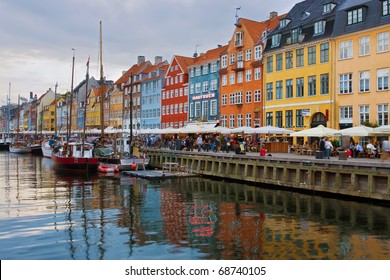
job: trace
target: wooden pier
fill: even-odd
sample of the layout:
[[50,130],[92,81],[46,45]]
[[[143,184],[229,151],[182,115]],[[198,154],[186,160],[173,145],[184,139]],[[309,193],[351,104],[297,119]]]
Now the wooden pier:
[[390,161],[381,161],[377,159],[356,159],[340,160],[336,157],[330,159],[317,159],[313,156],[302,156],[286,153],[274,154],[268,157],[261,157],[256,153],[248,153],[244,155],[238,155],[232,153],[205,153],[165,150],[149,150],[150,166],[162,168],[164,162],[175,162],[179,165],[191,167],[192,173],[224,179],[238,180],[253,183],[257,183],[278,186],[302,191],[319,192],[368,199],[380,200],[390,202]]

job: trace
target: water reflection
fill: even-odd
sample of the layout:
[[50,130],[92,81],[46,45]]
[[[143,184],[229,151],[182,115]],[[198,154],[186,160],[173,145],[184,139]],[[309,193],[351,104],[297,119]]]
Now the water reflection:
[[201,178],[194,178],[151,181],[124,176],[103,176],[98,174],[90,177],[76,176],[69,177],[52,172],[50,159],[26,155],[18,155],[0,152],[0,173],[4,179],[0,191],[0,219],[2,226],[0,230],[0,259],[7,259],[390,259],[390,209],[386,207],[312,196],[282,191],[265,189],[241,184],[222,182]]

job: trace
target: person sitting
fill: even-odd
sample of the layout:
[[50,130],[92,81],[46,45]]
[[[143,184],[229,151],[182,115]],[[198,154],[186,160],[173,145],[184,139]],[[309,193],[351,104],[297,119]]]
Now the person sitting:
[[267,151],[263,145],[262,144],[260,151],[260,156],[266,156]]
[[368,143],[366,146],[366,147],[371,158],[374,158],[376,154],[376,150],[377,150],[375,146],[371,143]]
[[354,153],[355,151],[354,156],[356,158],[358,158],[360,153],[364,151],[362,146],[358,143],[355,147]]

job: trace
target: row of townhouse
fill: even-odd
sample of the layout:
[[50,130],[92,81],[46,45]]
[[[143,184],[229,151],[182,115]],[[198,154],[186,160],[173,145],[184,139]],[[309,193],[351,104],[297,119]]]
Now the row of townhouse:
[[63,98],[36,108],[43,127],[53,131],[55,122],[59,131],[64,129],[71,115],[72,129],[80,129],[84,121],[85,107],[87,128],[101,128],[101,100],[103,104],[104,126],[128,129],[182,127],[188,122],[220,122],[221,126],[229,127],[273,125],[298,130],[316,126],[320,124],[338,129],[369,123],[381,125],[388,124],[389,78],[390,53],[389,49],[390,15],[389,0],[307,0],[296,4],[287,14],[282,15],[272,12],[267,20],[261,22],[240,18],[236,20],[232,37],[227,44],[190,57],[174,55],[170,63],[157,56],[153,64],[140,55],[137,62],[126,71],[114,83],[97,81],[92,78],[88,80],[88,89],[85,80],[73,90],[73,109],[70,113],[68,95]]

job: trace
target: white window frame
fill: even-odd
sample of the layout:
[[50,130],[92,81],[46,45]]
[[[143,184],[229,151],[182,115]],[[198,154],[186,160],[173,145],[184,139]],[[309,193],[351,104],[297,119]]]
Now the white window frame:
[[388,90],[389,88],[389,68],[380,68],[382,69],[377,69],[377,91],[381,91]]
[[340,42],[339,45],[339,60],[349,59],[353,57],[353,41],[351,40],[347,40],[349,41]]
[[352,73],[345,73],[343,74],[339,74],[339,94],[352,94],[353,90],[353,77]]
[[364,36],[359,38],[359,56],[366,56],[370,54],[370,36]]
[[366,70],[368,71],[360,71],[359,74],[359,92],[362,93],[370,92],[370,71]]
[[382,32],[377,34],[377,52],[380,53],[389,51],[389,32]]

